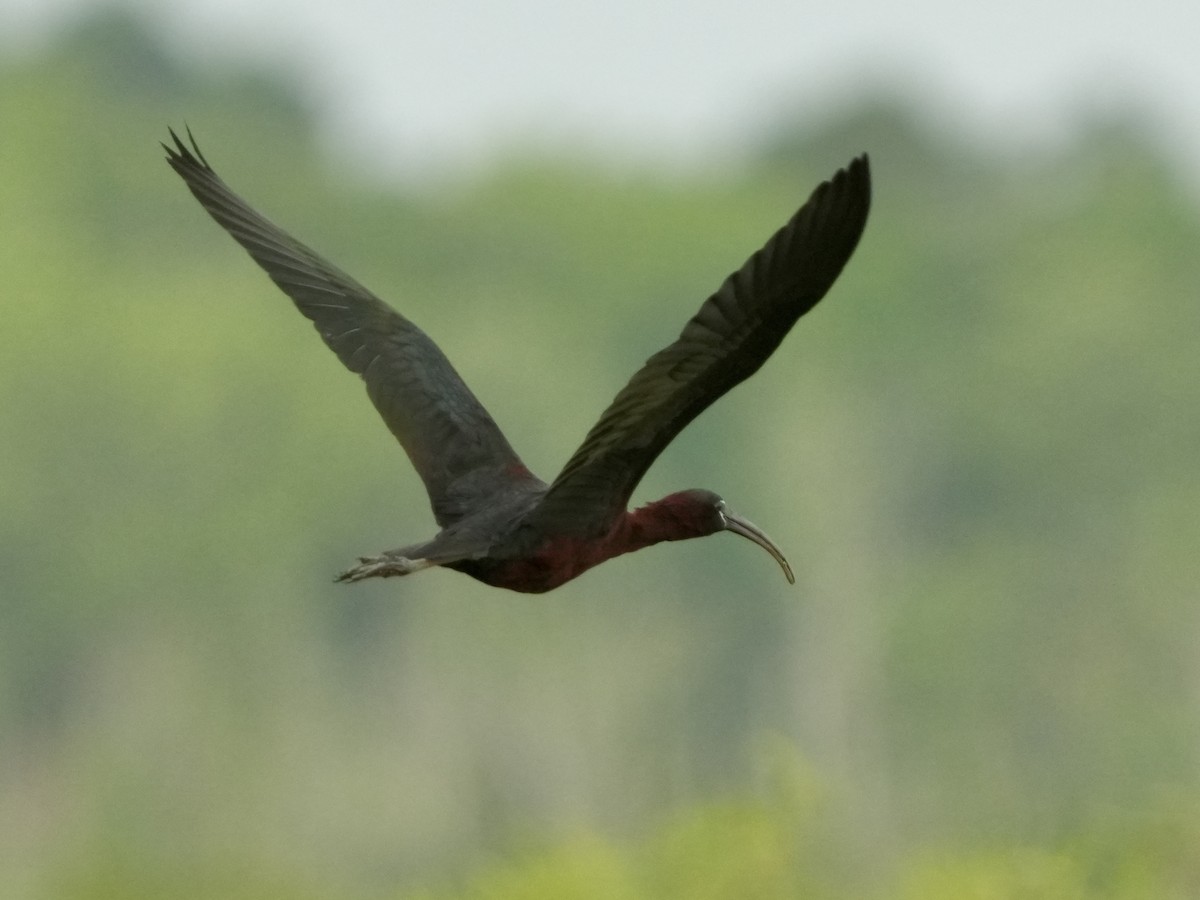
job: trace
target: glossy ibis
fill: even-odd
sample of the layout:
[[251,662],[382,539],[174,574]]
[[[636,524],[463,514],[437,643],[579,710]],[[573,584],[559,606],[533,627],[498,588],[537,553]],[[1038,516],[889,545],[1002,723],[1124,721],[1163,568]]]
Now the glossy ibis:
[[403,575],[438,565],[457,570],[490,585],[526,592],[549,591],[609,558],[661,542],[700,537],[727,530],[756,542],[771,554],[792,584],[795,578],[783,554],[759,528],[733,513],[722,498],[708,490],[684,490],[628,512],[629,497],[651,464],[677,434],[705,408],[761,367],[797,320],[826,294],[859,242],[870,206],[870,174],[865,153],[818,187],[796,214],[704,303],[676,341],[652,356],[621,390],[551,485],[533,475],[438,347],[423,332],[353,279],[253,210],[216,175],[189,132],[190,148],[172,131],[173,146],[163,144],[169,162],[201,204],[309,319],[346,367],[363,378],[368,395],[425,484],[440,532],[431,540],[366,558],[339,576],[340,582]]

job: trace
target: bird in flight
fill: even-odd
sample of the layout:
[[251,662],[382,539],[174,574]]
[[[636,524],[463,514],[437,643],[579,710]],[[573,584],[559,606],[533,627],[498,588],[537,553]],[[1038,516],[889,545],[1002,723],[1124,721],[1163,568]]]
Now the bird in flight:
[[755,525],[732,512],[720,496],[708,490],[686,489],[631,511],[626,508],[632,493],[651,464],[683,428],[718,398],[759,369],[798,319],[825,295],[854,251],[866,223],[871,194],[868,158],[864,153],[817,187],[800,210],[707,299],[675,342],[651,356],[607,408],[551,484],[533,475],[437,345],[420,329],[352,278],[255,211],[219,178],[188,131],[190,147],[172,130],[166,158],[207,212],[237,241],[308,319],[345,366],[364,380],[369,398],[410,459],[427,490],[439,531],[433,539],[366,558],[337,577],[340,582],[404,575],[438,566],[460,571],[486,584],[523,592],[550,591],[607,559],[659,543],[730,531],[760,545],[777,561],[790,584],[795,576],[780,549]]

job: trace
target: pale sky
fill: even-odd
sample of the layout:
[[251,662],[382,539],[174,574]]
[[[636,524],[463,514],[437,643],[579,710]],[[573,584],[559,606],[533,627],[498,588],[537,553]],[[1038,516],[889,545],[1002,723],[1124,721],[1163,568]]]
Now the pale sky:
[[[305,74],[340,149],[352,148],[363,160],[384,161],[400,170],[477,161],[531,131],[609,152],[683,163],[736,152],[743,134],[757,135],[773,111],[786,107],[819,114],[866,84],[893,83],[920,93],[931,108],[971,135],[1003,144],[1052,141],[1068,133],[1079,110],[1144,106],[1192,175],[1200,179],[1200,0],[826,0],[820,3],[779,0],[290,0],[129,0],[128,5],[147,11],[190,54],[215,61],[250,55]],[[0,0],[0,47],[41,42],[56,23],[95,0]]]

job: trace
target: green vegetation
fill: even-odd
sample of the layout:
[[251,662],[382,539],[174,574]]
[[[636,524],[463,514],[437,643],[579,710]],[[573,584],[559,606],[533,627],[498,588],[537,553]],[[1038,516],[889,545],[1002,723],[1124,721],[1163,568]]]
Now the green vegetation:
[[[1200,331],[1200,206],[1136,122],[1096,122],[1057,153],[1001,160],[925,127],[905,104],[865,100],[839,120],[778,127],[740,169],[687,177],[529,151],[451,184],[369,184],[319,153],[305,102],[273,77],[189,69],[124,19],[102,17],[37,56],[0,63],[0,264],[5,337],[0,384],[0,895],[17,897],[572,898],[1189,898],[1200,892],[1200,694],[1197,690],[1200,398],[1194,343]],[[241,251],[207,219],[165,164],[155,142],[186,121],[233,188],[400,307],[439,341],[535,471],[550,478],[634,367],[673,336],[707,293],[793,211],[816,181],[867,148],[879,190],[867,237],[841,282],[761,373],[690,427],[648,476],[638,502],[684,487],[711,486],[770,533],[788,553],[800,582],[791,590],[761,552],[718,537],[623,557],[544,598],[503,594],[443,571],[348,589],[330,580],[352,557],[423,537],[434,529],[420,485],[353,380]]]

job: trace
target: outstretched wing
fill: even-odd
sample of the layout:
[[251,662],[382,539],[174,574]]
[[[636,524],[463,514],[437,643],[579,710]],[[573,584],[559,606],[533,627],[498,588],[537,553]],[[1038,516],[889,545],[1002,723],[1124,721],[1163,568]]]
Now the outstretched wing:
[[713,402],[759,369],[798,319],[825,295],[854,251],[865,225],[870,205],[869,161],[865,153],[816,189],[802,208],[703,304],[675,342],[651,357],[616,397],[550,487],[533,520],[552,532],[587,535],[603,532],[626,507],[630,495],[652,462],[682,429]]
[[190,148],[172,131],[173,147],[164,144],[168,161],[209,214],[241,245],[316,328],[322,338],[347,368],[363,377],[369,397],[405,451],[426,486],[438,524],[444,527],[464,516],[515,479],[532,478],[490,416],[430,337],[346,274],[260,215],[228,188],[207,163],[189,132]]

